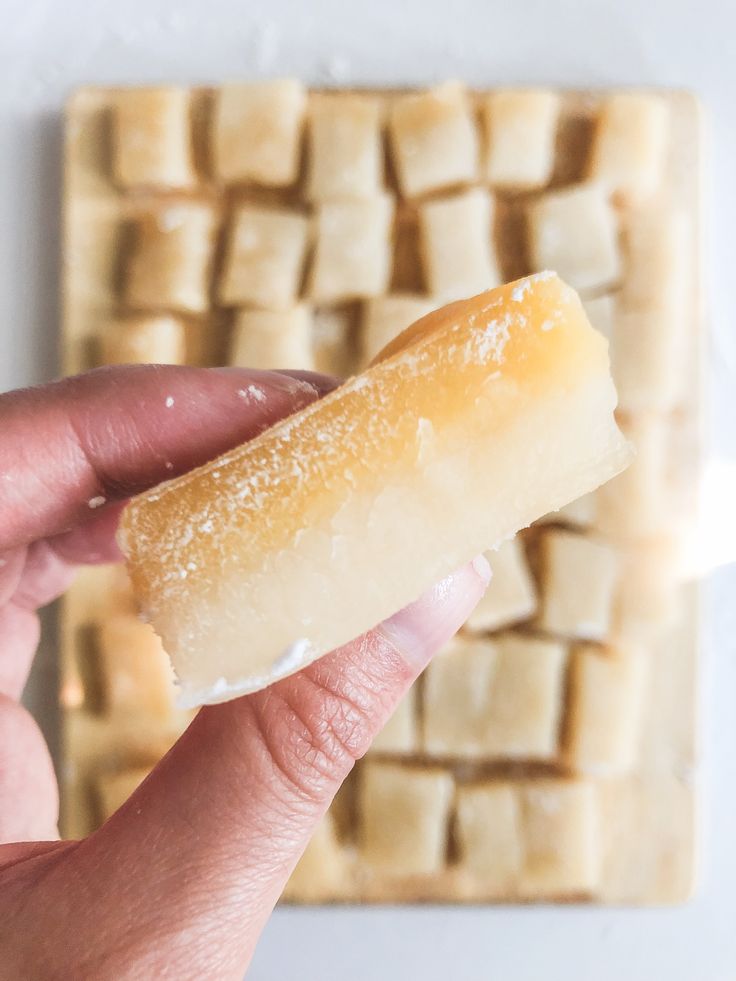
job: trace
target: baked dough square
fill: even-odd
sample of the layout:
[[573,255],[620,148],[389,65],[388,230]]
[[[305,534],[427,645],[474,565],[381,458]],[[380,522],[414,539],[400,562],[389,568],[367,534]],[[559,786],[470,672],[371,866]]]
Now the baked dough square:
[[616,550],[604,542],[562,529],[554,529],[545,534],[542,544],[542,555],[544,582],[538,625],[545,631],[564,636],[590,640],[604,640],[609,634],[614,591],[619,573],[619,564]]
[[300,290],[308,240],[309,221],[303,214],[285,209],[245,205],[236,211],[230,229],[218,292],[220,301],[226,306],[251,305],[284,312],[293,306]]
[[536,612],[537,604],[536,588],[529,567],[522,539],[518,536],[498,546],[497,550],[486,553],[492,572],[492,578],[485,593],[464,626],[466,630],[475,633],[495,630],[529,618]]
[[601,296],[583,299],[583,306],[592,326],[606,337],[610,344],[613,333],[613,328],[615,309],[615,301],[613,295],[605,294]]
[[576,772],[598,777],[618,775],[629,771],[635,762],[645,692],[649,655],[647,651],[635,648],[605,648],[589,645],[582,645],[573,652],[570,675],[569,707],[564,754],[565,762]]
[[520,785],[518,790],[523,841],[524,861],[518,884],[520,895],[536,899],[579,896],[595,893],[600,881],[601,846],[595,785],[591,782],[550,778],[530,781]]
[[572,526],[576,528],[585,529],[594,524],[597,513],[597,501],[596,492],[593,491],[573,501],[559,509],[546,515],[534,524],[540,525],[554,523],[558,523]]
[[485,639],[470,639],[459,635],[432,661],[424,673],[422,722],[424,752],[437,756],[465,756],[476,758],[484,755],[488,730],[492,723],[489,714],[491,695],[497,667],[498,651],[495,642]]
[[493,186],[526,190],[544,186],[549,182],[554,164],[555,139],[560,106],[559,95],[549,91],[520,90],[492,92],[482,98],[481,114],[485,130],[484,176]]
[[567,645],[558,641],[510,633],[496,639],[497,661],[488,705],[484,745],[485,755],[495,758],[540,760],[553,760],[558,756],[560,723],[563,706],[563,695],[568,656]]
[[418,294],[400,293],[392,293],[370,299],[365,303],[363,314],[361,336],[361,349],[363,362],[367,364],[392,340],[406,328],[433,310],[436,305],[434,301]]
[[474,758],[504,758],[546,760],[556,758],[567,648],[563,643],[540,638],[509,634],[492,640],[458,638],[429,665],[424,677],[423,726],[423,748],[429,755]]
[[189,90],[181,87],[163,87],[121,90],[116,97],[113,112],[113,173],[116,183],[125,188],[142,187],[171,188],[184,188],[192,186],[196,181],[193,163],[190,98]]
[[143,622],[135,615],[122,613],[105,618],[97,627],[97,648],[100,661],[100,678],[104,708],[109,715],[147,716],[166,721],[174,717],[175,691],[173,670],[159,638],[151,626]]
[[384,155],[382,139],[382,108],[379,100],[373,96],[346,94],[316,94],[311,97],[308,112],[307,143],[307,182],[306,193],[309,200],[319,202],[335,199],[373,197],[380,191],[383,185]]
[[631,905],[669,905],[683,903],[692,896],[697,866],[696,802],[689,774],[649,773],[597,782],[603,841],[603,873],[601,879],[600,898],[602,902]]
[[613,634],[617,643],[647,645],[658,641],[674,626],[681,598],[681,558],[679,545],[673,535],[651,540],[645,544],[638,542],[622,550],[621,573],[614,604]]
[[108,327],[101,340],[101,364],[124,364],[149,363],[178,365],[185,363],[185,334],[184,325],[180,318],[168,314],[152,315],[141,314],[131,316],[113,321]]
[[231,335],[229,365],[269,370],[284,368],[314,370],[311,309],[302,303],[285,312],[266,310],[243,309],[237,312]]
[[600,110],[591,152],[589,175],[614,192],[622,203],[629,204],[640,202],[662,186],[669,135],[670,111],[667,102],[656,93],[621,92],[607,96]]
[[392,251],[391,232],[394,213],[393,198],[387,194],[379,194],[371,198],[325,202],[318,209],[316,215],[316,244],[311,276],[311,298],[317,303],[330,303],[371,297],[386,292],[390,278]]
[[291,874],[283,894],[283,899],[308,903],[323,902],[340,897],[346,887],[350,869],[350,862],[345,847],[340,843],[332,814],[328,812],[321,819],[301,858]]
[[374,739],[371,748],[371,752],[405,754],[414,753],[418,748],[417,697],[417,686],[412,686],[399,703],[394,712]]
[[643,413],[633,416],[623,416],[619,421],[621,430],[634,446],[636,454],[628,468],[596,491],[596,529],[610,539],[629,541],[641,538],[653,538],[675,527],[674,501],[669,474],[672,453],[670,420],[659,413]]
[[131,768],[115,772],[102,771],[98,774],[95,781],[95,789],[103,822],[107,820],[113,813],[119,809],[143,782],[150,772],[150,767],[131,767]]
[[280,187],[293,184],[298,178],[302,135],[307,99],[303,84],[293,79],[225,84],[216,93],[212,126],[212,157],[215,176],[226,183],[255,183],[267,186]]
[[178,312],[197,314],[207,312],[210,304],[209,294],[212,256],[218,218],[213,207],[207,203],[191,201],[177,201],[141,215],[136,225],[134,242],[127,269],[125,292],[125,301],[134,309],[168,309]]
[[475,123],[465,87],[458,82],[449,82],[429,91],[397,97],[391,108],[389,122],[392,155],[402,195],[412,197],[458,184],[472,182],[478,178],[478,137]]
[[452,775],[443,769],[433,767],[411,768],[400,764],[368,760],[362,768],[360,790],[360,812],[359,847],[361,857],[368,867],[391,877],[436,874],[445,867],[448,841],[448,824],[454,787]]
[[624,277],[621,291],[617,294],[611,340],[611,366],[619,397],[619,407],[626,412],[671,411],[688,395],[684,390],[684,358],[689,325],[691,274],[688,261],[689,233],[684,215],[675,210],[654,205],[640,208],[628,216],[624,230]]
[[557,191],[549,192],[531,204],[528,213],[529,245],[532,271],[551,269],[574,288],[580,290],[597,290],[614,285],[620,279],[621,267],[618,239],[617,219],[604,188],[595,184],[579,184]]
[[458,867],[469,880],[481,888],[484,896],[500,898],[513,894],[524,861],[519,802],[513,783],[496,781],[459,787],[457,791],[455,832],[458,846]]
[[342,378],[352,373],[354,365],[354,352],[353,321],[349,311],[343,308],[334,308],[324,307],[315,310],[313,317],[313,339],[315,368],[319,372]]
[[474,188],[464,192],[439,199],[433,199],[421,205],[419,211],[424,272],[429,292],[442,302],[474,295],[499,284],[501,279],[493,241],[493,225],[494,201],[487,190]]
[[559,514],[567,523],[580,528],[585,528],[590,526],[594,523],[597,512],[597,499],[596,492],[594,491],[581,497],[560,509]]

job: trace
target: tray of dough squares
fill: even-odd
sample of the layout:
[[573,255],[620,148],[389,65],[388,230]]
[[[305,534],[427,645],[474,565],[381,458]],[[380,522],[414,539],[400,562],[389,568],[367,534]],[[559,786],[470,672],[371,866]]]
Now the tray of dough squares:
[[[67,374],[104,364],[139,362],[310,369],[348,377],[410,323],[441,304],[543,269],[553,269],[580,293],[591,324],[608,337],[620,426],[637,449],[632,467],[597,491],[546,517],[487,555],[494,574],[487,594],[461,631],[418,680],[337,796],[288,884],[283,900],[296,903],[494,902],[678,903],[691,894],[696,874],[698,587],[687,575],[682,550],[693,520],[702,424],[701,121],[694,97],[675,91],[472,90],[457,81],[417,90],[312,90],[294,79],[206,87],[86,88],[74,93],[66,109],[63,258],[63,361]],[[125,572],[113,566],[84,571],[65,600],[62,619],[63,821],[66,835],[90,832],[123,802],[185,727],[191,714],[179,709],[169,661],[152,629],[140,620]]]

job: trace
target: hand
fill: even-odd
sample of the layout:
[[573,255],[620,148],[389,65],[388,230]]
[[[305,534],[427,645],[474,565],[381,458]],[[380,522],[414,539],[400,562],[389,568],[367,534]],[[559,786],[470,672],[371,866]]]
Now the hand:
[[[42,979],[226,979],[242,977],[260,933],[292,869],[339,786],[425,664],[466,618],[486,587],[488,571],[481,561],[467,566],[375,630],[264,691],[200,711],[184,735],[131,798],[103,827],[83,841],[57,841],[58,796],[49,754],[35,723],[18,703],[39,636],[37,609],[59,595],[71,581],[77,563],[119,560],[113,536],[122,501],[133,494],[196,465],[245,440],[331,387],[329,379],[306,373],[267,373],[228,369],[131,367],[103,370],[43,387],[0,396],[0,841],[26,843],[0,845],[0,979]],[[247,405],[236,393],[254,381],[268,394],[265,401]]]

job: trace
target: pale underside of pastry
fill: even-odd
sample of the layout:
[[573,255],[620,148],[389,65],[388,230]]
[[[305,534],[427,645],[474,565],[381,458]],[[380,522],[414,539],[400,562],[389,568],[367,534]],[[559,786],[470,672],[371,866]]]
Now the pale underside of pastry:
[[173,661],[186,705],[222,701],[271,683],[368,630],[483,549],[493,547],[553,508],[558,508],[618,473],[629,461],[629,448],[613,420],[616,394],[609,376],[607,344],[589,325],[575,292],[548,272],[442,309],[421,320],[388,346],[372,366],[327,397],[210,464],[134,499],[123,518],[120,536],[138,597]]

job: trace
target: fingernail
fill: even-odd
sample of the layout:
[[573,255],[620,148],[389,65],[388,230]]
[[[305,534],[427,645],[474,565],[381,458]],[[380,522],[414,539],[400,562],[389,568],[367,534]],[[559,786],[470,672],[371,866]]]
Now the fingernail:
[[397,649],[409,664],[419,672],[458,630],[468,617],[482,596],[490,580],[491,570],[486,558],[481,555],[434,586],[416,601],[382,623],[378,629]]

